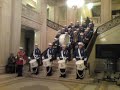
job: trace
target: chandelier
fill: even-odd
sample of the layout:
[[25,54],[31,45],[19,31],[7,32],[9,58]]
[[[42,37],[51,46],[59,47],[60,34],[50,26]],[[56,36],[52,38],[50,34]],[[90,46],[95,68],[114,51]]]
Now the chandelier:
[[78,8],[82,7],[85,3],[85,0],[67,0],[67,2],[66,2],[68,7],[72,8],[73,7],[77,7]]

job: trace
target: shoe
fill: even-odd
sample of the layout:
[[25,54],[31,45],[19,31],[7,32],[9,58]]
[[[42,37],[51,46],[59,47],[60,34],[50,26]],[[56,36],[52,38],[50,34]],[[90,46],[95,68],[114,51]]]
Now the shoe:
[[22,75],[18,75],[17,77],[24,77]]
[[77,76],[76,79],[79,79]]

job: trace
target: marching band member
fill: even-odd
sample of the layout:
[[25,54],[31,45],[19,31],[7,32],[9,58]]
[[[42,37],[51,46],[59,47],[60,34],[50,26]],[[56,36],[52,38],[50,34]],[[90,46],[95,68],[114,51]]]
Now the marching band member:
[[38,44],[35,44],[35,48],[33,52],[33,56],[35,60],[36,58],[38,65],[36,75],[39,74],[39,67],[42,63],[42,58],[40,49],[38,48]]
[[78,36],[78,42],[84,42],[84,33],[82,31]]
[[90,28],[87,28],[84,33],[85,39],[84,40],[85,48],[86,48],[93,34],[93,30],[90,30]]
[[53,46],[55,59],[56,59],[56,58],[59,53],[60,48],[59,39],[58,38],[54,38]]
[[[78,61],[80,60],[87,61],[86,55],[84,47],[84,44],[81,42],[78,43],[78,48],[74,51],[73,60]],[[76,79],[83,79],[84,78],[83,73],[84,70],[77,70],[77,75]],[[81,76],[80,77],[80,75],[81,75]]]
[[[49,43],[49,46],[45,53],[44,58],[45,59],[49,59],[50,61],[50,62],[54,60],[54,49],[52,47],[52,43]],[[47,66],[46,68],[47,74],[47,76],[51,76],[52,74],[52,67],[51,66]]]
[[[65,64],[68,59],[69,55],[67,48],[66,50],[66,45],[62,45],[62,48],[57,58],[58,60],[62,60],[66,62],[64,62]],[[60,72],[61,76],[59,76],[65,78],[66,76],[66,68],[64,67],[65,68],[60,68]]]
[[27,59],[27,55],[26,57],[24,50],[23,52],[23,47],[19,47],[19,50],[17,54],[17,63],[16,61],[17,67],[17,73],[18,73],[17,77],[21,77],[23,73],[23,65],[26,63]]

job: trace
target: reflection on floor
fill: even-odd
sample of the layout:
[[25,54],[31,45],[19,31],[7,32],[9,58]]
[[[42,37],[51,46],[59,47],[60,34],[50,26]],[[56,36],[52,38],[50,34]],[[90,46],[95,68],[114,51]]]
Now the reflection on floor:
[[42,79],[32,78],[24,77],[18,78],[14,76],[16,75],[0,75],[0,90],[120,90],[120,87],[115,85],[115,83],[106,82],[96,83],[86,84],[71,82],[58,81],[48,80]]

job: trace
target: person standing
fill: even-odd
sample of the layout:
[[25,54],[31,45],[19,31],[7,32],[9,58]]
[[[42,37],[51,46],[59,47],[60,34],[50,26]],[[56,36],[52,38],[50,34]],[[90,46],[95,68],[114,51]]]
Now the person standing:
[[9,73],[15,73],[15,69],[16,61],[15,57],[13,53],[11,53],[8,59],[8,62],[6,68],[6,72]]
[[[61,49],[57,58],[59,60],[65,60],[65,64],[69,58],[69,54],[67,48],[66,50],[66,45],[62,45],[62,49]],[[66,68],[60,68],[60,77],[61,77],[65,78],[66,76]]]
[[[87,60],[86,53],[84,48],[84,44],[81,42],[78,43],[78,48],[74,51],[73,60],[76,61],[83,60],[84,62],[84,66],[86,64]],[[85,70],[77,70],[78,73],[76,73],[77,77],[76,75],[76,79],[83,79],[84,76],[82,76],[83,75],[83,71]],[[81,77],[80,76],[81,74]]]
[[[53,46],[52,48],[52,43],[49,43],[48,49],[46,51],[43,58],[45,59],[49,59],[51,63],[53,61],[55,56]],[[51,76],[52,74],[52,66],[48,66],[46,67],[47,75],[47,76]]]
[[41,51],[38,47],[38,44],[35,44],[35,48],[33,52],[33,56],[35,60],[36,58],[38,65],[38,66],[37,70],[36,75],[39,74],[39,66],[42,65],[42,60]]
[[23,47],[19,47],[19,50],[17,54],[17,62],[16,60],[17,68],[17,73],[18,73],[17,77],[22,77],[23,75],[23,66],[26,62],[27,61],[27,57],[23,49]]

